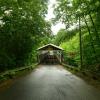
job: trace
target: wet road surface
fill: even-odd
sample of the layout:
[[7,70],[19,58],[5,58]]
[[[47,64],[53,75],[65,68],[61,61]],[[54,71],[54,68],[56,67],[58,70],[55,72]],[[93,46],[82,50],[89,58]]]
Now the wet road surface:
[[72,74],[68,71],[67,71],[60,65],[39,65],[39,67],[34,71],[27,75],[16,80],[9,88],[4,91],[0,93],[0,100],[100,100],[100,91],[97,90],[83,81],[83,80]]

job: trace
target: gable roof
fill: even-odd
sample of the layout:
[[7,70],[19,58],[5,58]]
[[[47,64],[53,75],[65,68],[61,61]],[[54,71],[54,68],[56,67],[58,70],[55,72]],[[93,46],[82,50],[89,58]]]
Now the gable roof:
[[62,48],[53,44],[48,44],[46,45],[45,45],[37,49],[38,50],[45,50],[49,47],[52,47],[56,50],[64,50]]

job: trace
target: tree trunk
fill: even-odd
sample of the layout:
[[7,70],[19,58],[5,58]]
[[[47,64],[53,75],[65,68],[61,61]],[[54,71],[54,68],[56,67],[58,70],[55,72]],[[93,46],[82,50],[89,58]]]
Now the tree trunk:
[[79,41],[80,45],[79,43],[80,47],[80,69],[82,69],[83,63],[82,50],[82,38],[81,25],[81,20],[80,22],[81,18],[79,15]]
[[96,56],[96,52],[93,42],[93,40],[90,29],[86,20],[85,16],[83,15],[84,20],[89,33],[91,45],[93,49],[93,51],[95,55],[95,60],[98,61],[98,58]]

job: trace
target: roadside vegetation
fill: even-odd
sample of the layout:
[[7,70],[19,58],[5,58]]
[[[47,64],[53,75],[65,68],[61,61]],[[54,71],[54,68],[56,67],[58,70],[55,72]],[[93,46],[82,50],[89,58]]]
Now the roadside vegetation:
[[36,62],[36,49],[41,45],[48,43],[49,40],[46,38],[50,36],[51,32],[50,26],[51,26],[49,22],[45,21],[45,15],[47,12],[47,7],[48,1],[46,0],[21,0],[23,1],[17,0],[0,0],[0,72],[1,72],[12,69],[19,68],[23,66],[26,66]]
[[[55,39],[53,39],[53,43],[54,43],[60,46],[65,50],[64,53],[64,63],[66,63],[66,64],[78,67],[81,71],[85,71],[86,72],[94,74],[92,75],[100,76],[100,16],[100,1],[98,0],[57,0],[58,4],[54,6],[56,7],[55,8],[54,12],[56,16],[53,20],[54,23],[59,22],[60,22],[64,23],[66,27],[65,29],[61,29],[55,37]],[[73,26],[74,28],[71,27]]]

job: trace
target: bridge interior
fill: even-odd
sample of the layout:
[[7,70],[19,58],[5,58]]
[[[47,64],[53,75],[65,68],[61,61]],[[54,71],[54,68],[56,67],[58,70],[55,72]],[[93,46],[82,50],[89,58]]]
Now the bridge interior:
[[56,54],[51,55],[48,53],[45,54],[39,56],[41,56],[40,63],[43,64],[59,64],[60,62],[59,56],[58,58]]
[[52,44],[47,44],[49,45],[46,45],[38,49],[38,62],[41,64],[60,64],[62,61],[62,48],[59,47]]

